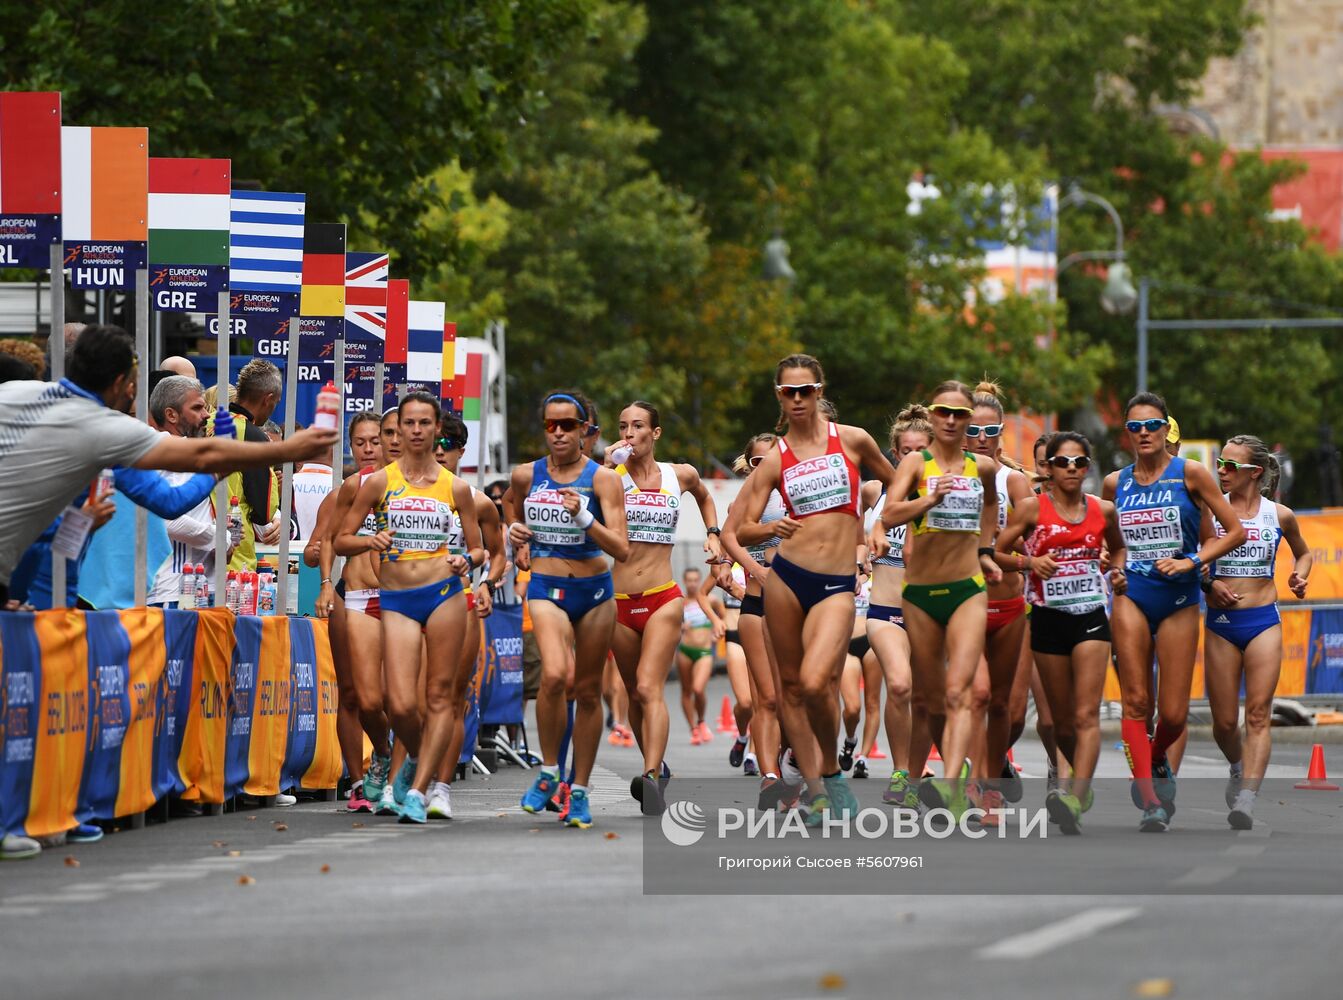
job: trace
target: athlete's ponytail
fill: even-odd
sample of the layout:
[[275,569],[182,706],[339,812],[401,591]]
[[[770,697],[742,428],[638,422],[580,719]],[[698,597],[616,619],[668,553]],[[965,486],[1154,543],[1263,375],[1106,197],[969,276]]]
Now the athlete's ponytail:
[[1280,467],[1276,458],[1260,438],[1253,435],[1237,435],[1228,439],[1227,444],[1246,448],[1250,453],[1250,464],[1258,466],[1263,470],[1259,485],[1260,493],[1267,497],[1273,497],[1280,477]]
[[920,403],[914,403],[907,406],[899,412],[891,426],[889,434],[889,441],[891,452],[898,452],[900,439],[906,432],[922,433],[932,440],[934,433],[928,408]]
[[989,379],[986,374],[984,381],[979,382],[971,396],[973,405],[986,407],[994,410],[1001,420],[1004,416],[1004,409],[1000,399],[1001,386],[995,381]]

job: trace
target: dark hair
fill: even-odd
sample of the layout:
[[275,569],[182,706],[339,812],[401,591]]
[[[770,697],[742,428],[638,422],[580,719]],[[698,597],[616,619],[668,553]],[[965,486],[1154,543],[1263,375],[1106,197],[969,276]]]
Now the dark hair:
[[1047,432],[1040,435],[1036,440],[1032,449],[1032,456],[1043,446],[1047,448],[1050,441],[1057,432]]
[[968,386],[957,380],[947,380],[936,386],[929,398],[930,402],[938,396],[948,392],[954,392],[962,395],[973,405],[975,401],[974,394]]
[[353,435],[355,428],[360,424],[366,422],[373,423],[381,427],[382,417],[372,410],[360,410],[354,414],[349,423],[348,430],[348,434]]
[[[779,362],[776,367],[775,384],[779,384],[784,371],[791,368],[802,368],[811,372],[817,382],[824,384],[825,380],[823,369],[818,359],[808,354],[796,353],[786,357]],[[783,433],[787,427],[787,417],[781,402],[780,412],[776,428],[776,432]]]
[[397,417],[399,420],[399,414],[400,410],[399,405],[396,407],[389,408],[382,413],[380,420],[380,426],[385,423],[389,417]]
[[412,403],[420,403],[430,405],[433,409],[436,422],[442,415],[440,402],[434,395],[422,390],[416,390],[408,393],[400,402],[397,409],[398,417],[398,424],[403,415],[405,405]]
[[1085,436],[1077,432],[1071,431],[1060,431],[1049,436],[1046,446],[1046,461],[1051,460],[1057,453],[1063,443],[1076,443],[1082,448],[1084,453],[1089,459],[1092,455],[1091,444]]
[[0,353],[0,383],[23,380],[35,380],[37,376],[35,368],[29,363],[11,354]]
[[485,488],[487,494],[493,494],[497,489],[501,497],[509,488],[511,484],[507,479],[500,479],[488,483]]
[[650,426],[655,429],[660,427],[660,415],[658,409],[651,403],[641,400],[635,400],[629,404],[629,407],[637,407],[645,410],[649,417]]
[[463,448],[468,441],[468,429],[466,423],[455,413],[447,412],[442,414],[439,423],[439,436],[447,438],[453,438],[459,441]]
[[1159,409],[1165,419],[1170,417],[1166,402],[1161,396],[1151,392],[1144,391],[1136,394],[1128,401],[1124,411],[1126,415],[1134,408],[1138,406],[1149,406]]
[[593,418],[588,408],[590,402],[578,389],[558,389],[547,394],[541,402],[539,410],[539,418],[544,421],[546,407],[552,402],[569,404],[575,406],[581,420],[585,422],[592,422]]
[[98,324],[86,327],[74,342],[67,364],[67,376],[71,382],[92,393],[100,394],[110,388],[119,377],[130,375],[137,361],[133,336],[118,326]]

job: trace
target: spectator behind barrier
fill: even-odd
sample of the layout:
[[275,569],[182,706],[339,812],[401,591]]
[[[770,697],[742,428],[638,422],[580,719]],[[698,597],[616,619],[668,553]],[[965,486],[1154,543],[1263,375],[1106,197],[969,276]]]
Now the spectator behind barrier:
[[[247,472],[231,474],[227,480],[230,499],[238,496],[243,527],[242,540],[229,562],[231,569],[255,571],[257,567],[256,541],[269,545],[278,542],[280,531],[278,492],[270,469],[254,469]],[[282,389],[282,379],[278,367],[258,357],[245,365],[238,375],[236,401],[230,402],[229,411],[234,414],[237,437],[245,442],[262,443],[271,441],[262,428],[277,407]]]

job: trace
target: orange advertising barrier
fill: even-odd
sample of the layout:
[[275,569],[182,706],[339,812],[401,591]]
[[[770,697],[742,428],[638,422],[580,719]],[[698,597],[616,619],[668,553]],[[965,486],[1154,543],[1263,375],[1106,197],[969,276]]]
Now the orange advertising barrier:
[[[1329,508],[1319,512],[1297,513],[1297,519],[1303,538],[1315,557],[1309,580],[1307,598],[1312,601],[1343,601],[1343,509]],[[1279,598],[1284,609],[1298,602],[1286,585],[1295,563],[1288,545],[1283,544],[1279,547],[1275,576]]]

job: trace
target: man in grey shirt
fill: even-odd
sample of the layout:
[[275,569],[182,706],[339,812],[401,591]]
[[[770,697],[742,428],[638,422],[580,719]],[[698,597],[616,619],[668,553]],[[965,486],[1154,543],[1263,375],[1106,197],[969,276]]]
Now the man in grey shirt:
[[283,442],[262,444],[223,439],[165,436],[127,414],[135,398],[137,361],[132,336],[115,326],[90,326],[80,334],[69,355],[68,377],[55,384],[20,380],[0,385],[0,607],[7,598],[10,574],[21,555],[54,518],[86,491],[102,468],[120,465],[147,469],[224,474],[235,470],[310,459],[329,454],[338,435],[334,430],[308,429]]

